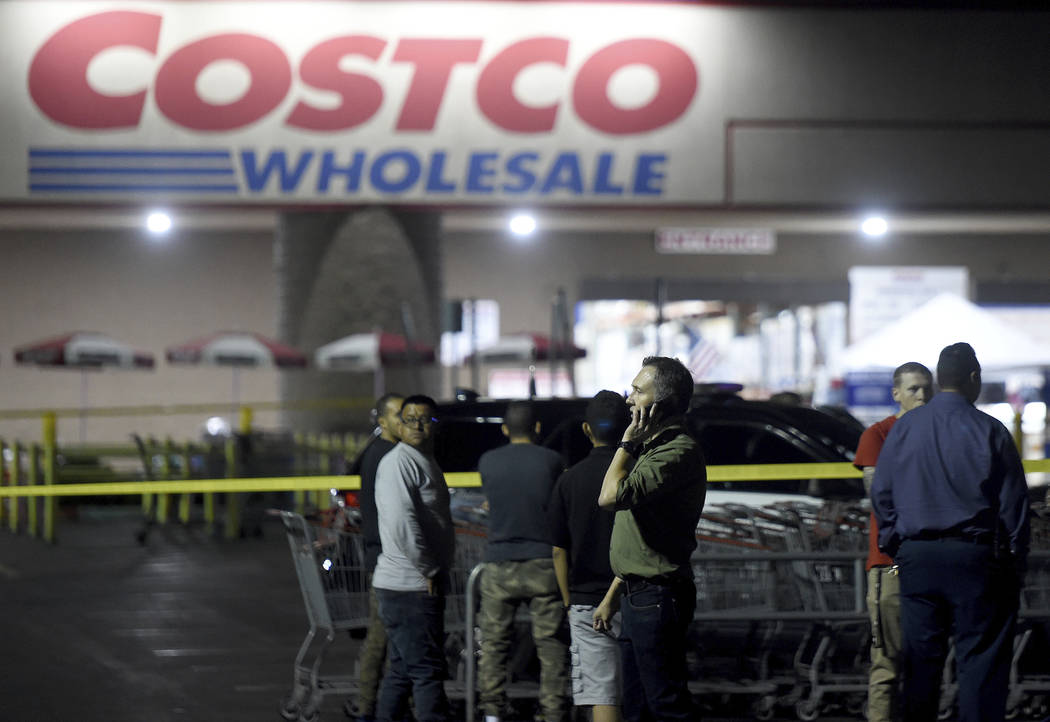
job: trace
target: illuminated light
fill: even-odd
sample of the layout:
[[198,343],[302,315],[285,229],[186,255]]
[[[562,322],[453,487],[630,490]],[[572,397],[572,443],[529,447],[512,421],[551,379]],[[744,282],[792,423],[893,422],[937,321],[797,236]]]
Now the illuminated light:
[[147,228],[151,233],[158,234],[163,234],[169,231],[173,224],[171,216],[164,212],[156,211],[150,213],[147,218],[146,223]]
[[884,217],[880,216],[869,216],[864,219],[861,224],[861,231],[867,236],[873,238],[884,236],[888,230],[888,223]]
[[509,222],[509,228],[512,233],[519,237],[525,237],[530,235],[536,230],[537,226],[536,220],[531,214],[520,213],[512,217]]
[[329,559],[325,559],[322,565],[325,571],[330,571],[333,565],[332,561]]
[[229,423],[224,418],[215,416],[208,419],[205,423],[205,428],[208,434],[212,436],[229,436],[231,432],[231,428]]

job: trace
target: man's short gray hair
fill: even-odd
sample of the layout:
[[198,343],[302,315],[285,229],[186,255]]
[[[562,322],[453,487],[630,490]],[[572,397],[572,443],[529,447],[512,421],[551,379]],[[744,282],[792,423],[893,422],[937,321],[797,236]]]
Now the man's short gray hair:
[[643,368],[648,366],[654,370],[654,389],[655,401],[660,402],[666,412],[675,414],[684,413],[688,410],[693,393],[694,381],[690,372],[681,362],[674,358],[658,356],[645,357],[642,363]]

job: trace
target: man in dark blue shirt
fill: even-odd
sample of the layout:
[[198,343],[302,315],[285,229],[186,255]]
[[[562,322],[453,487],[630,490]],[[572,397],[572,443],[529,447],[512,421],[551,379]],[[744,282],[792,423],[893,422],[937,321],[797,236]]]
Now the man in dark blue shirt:
[[900,568],[905,720],[937,720],[942,669],[947,654],[949,633],[954,629],[959,690],[959,718],[960,722],[1004,720],[1014,631],[1029,542],[1029,503],[1022,463],[1008,430],[998,421],[973,407],[981,388],[981,369],[971,346],[961,342],[942,349],[936,370],[941,392],[924,406],[910,411],[893,426],[879,457],[872,489],[873,508],[879,525],[879,547],[894,558]]

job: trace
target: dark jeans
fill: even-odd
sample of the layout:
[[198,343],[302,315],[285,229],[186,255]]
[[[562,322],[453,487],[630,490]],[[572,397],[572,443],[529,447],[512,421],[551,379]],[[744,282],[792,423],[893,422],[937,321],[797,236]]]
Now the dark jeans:
[[448,717],[448,701],[443,687],[447,674],[444,652],[444,595],[429,595],[425,592],[400,592],[376,588],[379,615],[387,631],[389,668],[382,682],[376,713],[377,719],[386,722],[399,722],[407,716],[409,696],[413,698],[416,718],[420,722],[445,721]]
[[937,720],[942,670],[947,653],[949,635],[954,629],[960,722],[991,722],[1004,720],[1013,642],[1019,601],[1019,582],[1012,567],[996,558],[994,547],[956,539],[906,540],[894,558],[900,567],[902,632],[904,643],[902,672],[905,719],[911,722],[923,722]]
[[695,585],[688,578],[667,586],[628,579],[626,592],[621,604],[622,628],[620,639],[623,679],[623,718],[629,722],[658,722],[696,719],[688,686],[688,675],[686,663],[687,633],[696,605]]

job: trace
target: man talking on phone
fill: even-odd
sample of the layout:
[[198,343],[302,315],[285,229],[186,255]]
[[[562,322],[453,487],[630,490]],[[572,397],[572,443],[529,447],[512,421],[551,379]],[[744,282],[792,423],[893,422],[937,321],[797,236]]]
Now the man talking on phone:
[[[610,546],[610,564],[616,576],[611,591],[622,593],[620,646],[623,678],[623,714],[625,720],[692,720],[696,718],[687,684],[686,635],[695,610],[696,596],[690,557],[696,546],[695,534],[706,496],[706,467],[700,447],[688,431],[684,420],[693,392],[693,377],[681,362],[669,357],[647,357],[634,380],[627,401],[632,417],[603,479],[598,504],[616,511]],[[602,614],[615,612],[604,601],[594,618],[596,629],[607,623]]]

